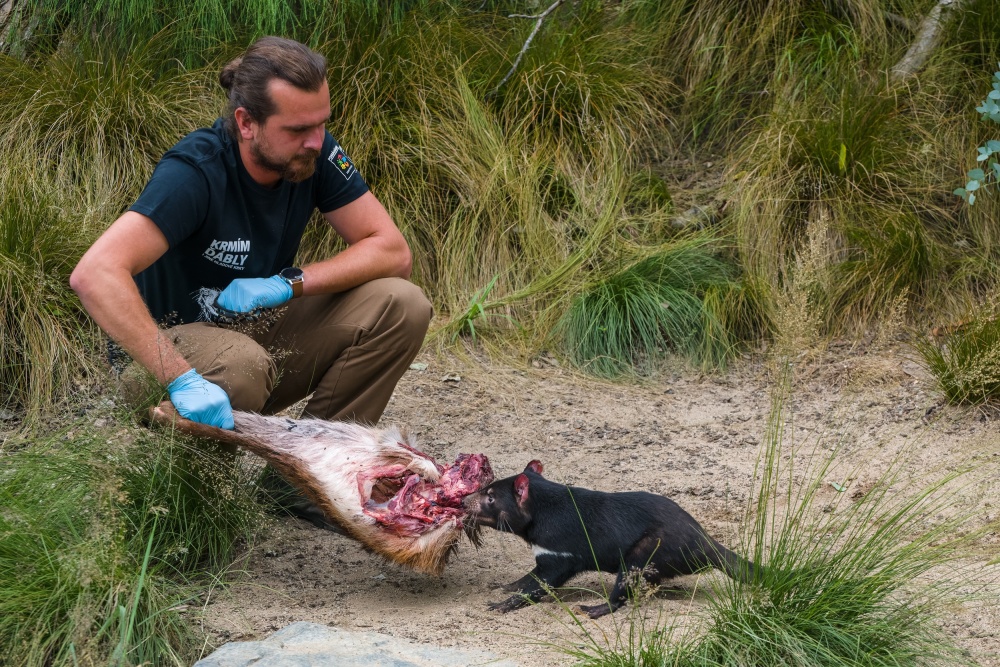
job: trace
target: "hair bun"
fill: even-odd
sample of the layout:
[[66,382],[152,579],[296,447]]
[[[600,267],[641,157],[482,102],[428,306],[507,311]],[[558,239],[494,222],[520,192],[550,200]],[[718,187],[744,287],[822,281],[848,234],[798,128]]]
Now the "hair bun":
[[221,71],[219,77],[220,84],[225,90],[229,91],[232,87],[236,73],[242,62],[242,56],[240,56],[235,58],[225,65]]

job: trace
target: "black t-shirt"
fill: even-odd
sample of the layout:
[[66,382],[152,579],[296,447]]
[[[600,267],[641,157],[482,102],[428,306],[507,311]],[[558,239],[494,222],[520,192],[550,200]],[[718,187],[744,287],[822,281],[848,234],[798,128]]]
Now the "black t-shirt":
[[200,313],[193,294],[201,287],[223,289],[235,278],[269,277],[293,263],[305,226],[315,208],[324,214],[354,201],[368,191],[367,185],[337,141],[327,132],[314,175],[298,184],[283,180],[273,188],[262,187],[251,178],[240,158],[237,143],[228,135],[220,118],[212,127],[193,131],[163,155],[145,189],[130,209],[151,218],[168,240],[170,250],[134,279],[154,319],[172,324],[196,322]]

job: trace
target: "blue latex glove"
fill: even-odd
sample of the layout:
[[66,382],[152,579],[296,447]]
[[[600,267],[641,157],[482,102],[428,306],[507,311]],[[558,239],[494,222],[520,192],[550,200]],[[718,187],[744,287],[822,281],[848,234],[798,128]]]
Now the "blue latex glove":
[[259,308],[273,308],[282,304],[291,299],[293,295],[292,287],[279,276],[273,276],[269,278],[253,278],[233,280],[218,297],[217,302],[223,308],[239,313],[247,313]]
[[171,401],[179,414],[189,420],[229,430],[234,429],[234,421],[229,397],[222,388],[204,379],[195,369],[191,369],[173,380],[167,387]]

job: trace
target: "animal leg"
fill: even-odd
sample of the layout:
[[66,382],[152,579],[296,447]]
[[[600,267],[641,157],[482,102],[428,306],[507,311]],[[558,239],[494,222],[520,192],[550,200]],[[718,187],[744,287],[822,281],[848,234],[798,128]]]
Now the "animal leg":
[[615,583],[608,597],[608,601],[599,604],[587,606],[583,605],[578,606],[579,610],[586,614],[592,619],[597,619],[609,613],[613,613],[623,605],[627,599],[628,583],[628,578],[623,570],[618,573]]
[[591,618],[595,619],[615,611],[625,604],[630,589],[637,589],[640,583],[640,577],[652,585],[657,585],[664,577],[663,573],[657,568],[656,556],[658,552],[659,545],[646,540],[640,540],[632,548],[623,561],[622,567],[619,571],[614,585],[608,596],[608,601],[600,604],[588,606],[582,606],[578,607]]
[[490,604],[488,610],[506,613],[527,606],[532,603],[540,600],[547,594],[549,589],[560,586],[570,579],[577,571],[570,558],[553,558],[549,556],[542,560],[536,558],[536,567],[526,575],[503,589],[517,592],[505,600]]
[[501,585],[501,590],[505,592],[511,592],[520,591],[536,583],[538,574],[536,574],[537,568],[515,581],[502,586]]

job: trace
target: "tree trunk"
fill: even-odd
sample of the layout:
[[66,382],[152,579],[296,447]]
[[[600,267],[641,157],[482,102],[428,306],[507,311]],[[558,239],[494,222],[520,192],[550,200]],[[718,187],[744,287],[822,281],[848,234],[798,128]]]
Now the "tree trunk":
[[6,44],[5,36],[12,13],[14,4],[14,0],[0,0],[0,51],[3,51]]
[[945,27],[952,17],[961,11],[970,0],[939,0],[929,13],[920,24],[914,41],[904,56],[890,71],[890,80],[894,83],[902,81],[917,73],[924,65],[939,45],[942,38]]

